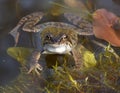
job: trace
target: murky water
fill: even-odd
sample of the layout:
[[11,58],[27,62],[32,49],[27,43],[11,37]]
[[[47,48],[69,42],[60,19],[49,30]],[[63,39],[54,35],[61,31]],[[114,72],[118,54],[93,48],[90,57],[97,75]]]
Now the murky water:
[[[13,27],[15,27],[15,26],[21,17],[31,12],[39,10],[42,10],[48,7],[48,0],[0,0],[0,34],[1,32],[0,37],[0,85],[2,85],[6,84],[12,80],[16,77],[18,76],[19,72],[19,68],[20,66],[16,60],[15,60],[9,56],[8,56],[6,52],[7,48],[8,48],[14,45],[14,40],[12,36],[8,35],[8,34]],[[23,46],[29,46],[28,41],[25,39],[24,41],[20,40],[20,45]],[[20,38],[26,37],[25,34]]]
[[[47,11],[51,5],[47,2],[50,0],[0,0],[0,34],[1,32],[0,37],[0,85],[6,84],[10,81],[17,77],[17,76],[19,73],[19,69],[20,65],[13,59],[9,56],[8,56],[6,52],[7,48],[8,48],[14,45],[14,41],[12,37],[13,36],[8,35],[8,34],[10,31],[16,24],[21,17],[25,15],[34,11],[41,10]],[[100,8],[105,8],[113,12],[119,16],[120,16],[120,5],[113,2],[115,0],[96,0],[96,1],[95,5],[97,9]],[[24,46],[28,46],[28,42],[26,38],[23,43],[23,41],[20,41],[22,47],[22,43]],[[52,0],[50,1],[54,1],[56,0]]]

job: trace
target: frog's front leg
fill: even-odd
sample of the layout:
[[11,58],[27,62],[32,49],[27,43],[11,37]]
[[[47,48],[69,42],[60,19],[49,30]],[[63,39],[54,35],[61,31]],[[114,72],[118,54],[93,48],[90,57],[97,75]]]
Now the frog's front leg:
[[[32,14],[30,14],[22,18],[21,20],[18,22],[17,26],[15,28],[13,28],[13,30],[9,34],[11,34],[14,38],[15,39],[15,47],[17,44],[18,43],[18,39],[19,39],[19,32],[18,29],[23,26],[22,30],[23,29],[23,31],[26,31],[26,32],[34,32],[35,30],[34,31],[32,27],[36,28],[34,26],[35,26],[35,24],[37,24],[42,18],[44,16],[44,13],[41,12],[32,13]],[[23,25],[24,25],[24,26]]]
[[38,63],[40,58],[41,54],[39,50],[34,50],[31,55],[28,61],[29,63],[29,67],[30,65],[29,69],[28,74],[32,72],[34,69],[35,71],[39,76],[41,74],[38,72],[43,70],[43,67]]
[[80,52],[81,51],[77,51],[79,50],[75,48],[76,49],[72,49],[71,54],[73,56],[75,63],[75,67],[77,68],[81,68],[83,63],[82,56]]

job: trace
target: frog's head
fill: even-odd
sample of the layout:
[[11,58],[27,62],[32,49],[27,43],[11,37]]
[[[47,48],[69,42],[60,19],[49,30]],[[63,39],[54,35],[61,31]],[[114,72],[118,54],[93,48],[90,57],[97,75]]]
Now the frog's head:
[[72,48],[76,45],[74,44],[73,43],[69,35],[70,34],[62,33],[54,35],[51,33],[47,33],[44,38],[43,42],[44,50],[49,52],[54,53],[61,54],[66,53],[72,50]]

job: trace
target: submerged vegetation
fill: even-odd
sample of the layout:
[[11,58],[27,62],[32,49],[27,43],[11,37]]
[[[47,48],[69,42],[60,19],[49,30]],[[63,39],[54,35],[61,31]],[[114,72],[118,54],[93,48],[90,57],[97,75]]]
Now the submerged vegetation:
[[[66,64],[66,60],[64,60],[64,64],[60,66],[56,65],[53,65],[53,68],[48,68],[48,69],[47,73],[46,71],[42,72],[40,76],[37,76],[34,72],[30,74],[27,74],[28,69],[25,64],[26,64],[26,60],[25,58],[29,56],[29,54],[32,50],[25,48],[14,47],[8,49],[8,54],[20,62],[22,65],[20,69],[21,73],[20,74],[16,79],[6,86],[4,87],[0,87],[0,91],[3,93],[47,93],[109,93],[119,93],[120,91],[120,62],[119,58],[117,58],[111,53],[106,49],[104,53],[100,53],[98,59],[96,60],[93,53],[92,53],[84,48],[81,49],[80,47],[79,52],[83,54],[83,66],[80,68],[68,67]],[[48,76],[46,78],[45,74],[46,72]]]
[[[39,76],[34,73],[27,74],[28,70],[27,65],[27,59],[32,51],[32,49],[19,47],[12,47],[7,50],[7,53],[13,58],[17,60],[21,64],[20,71],[21,72],[17,78],[9,84],[5,86],[1,86],[0,89],[0,93],[120,93],[120,60],[118,56],[116,58],[116,53],[109,51],[110,46],[106,47],[104,52],[99,53],[97,59],[95,57],[96,54],[95,54],[81,46],[78,50],[82,56],[80,62],[82,62],[82,66],[79,68],[75,68],[74,66],[70,67],[65,64],[71,60],[67,61],[65,56],[64,58],[63,63],[60,67],[58,64],[56,59],[56,65],[53,65],[52,68],[46,68],[45,71],[41,72],[41,75]],[[54,14],[52,15],[56,15],[58,14]],[[53,4],[57,5],[56,3]],[[54,10],[53,13],[55,12]],[[89,0],[85,0],[87,1]]]

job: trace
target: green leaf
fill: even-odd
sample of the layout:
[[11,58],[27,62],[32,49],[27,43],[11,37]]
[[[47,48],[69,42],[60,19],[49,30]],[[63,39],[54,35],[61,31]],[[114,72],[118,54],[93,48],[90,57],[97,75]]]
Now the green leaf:
[[17,47],[11,47],[7,49],[7,51],[8,55],[9,55],[15,59],[22,64],[24,64],[24,63],[30,55],[32,51],[33,50],[29,48]]

